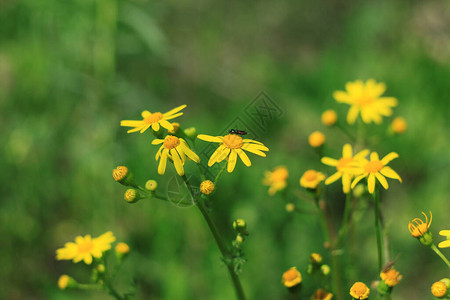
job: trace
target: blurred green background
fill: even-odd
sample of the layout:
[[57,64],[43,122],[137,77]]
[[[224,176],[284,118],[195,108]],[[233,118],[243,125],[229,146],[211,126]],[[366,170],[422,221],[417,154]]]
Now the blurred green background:
[[[348,107],[332,100],[332,92],[351,80],[374,78],[387,84],[387,95],[400,99],[395,114],[406,118],[410,127],[404,135],[382,141],[373,149],[383,155],[395,150],[401,157],[390,164],[404,179],[403,185],[393,181],[383,199],[392,256],[400,255],[396,267],[405,276],[394,292],[394,299],[431,299],[430,285],[449,273],[442,261],[408,234],[407,222],[424,211],[434,211],[432,231],[439,242],[438,230],[449,229],[449,153],[450,1],[376,1],[337,0],[321,1],[243,1],[49,0],[1,0],[0,5],[0,141],[1,145],[0,176],[3,197],[0,202],[0,299],[111,299],[102,293],[58,290],[56,282],[60,274],[67,272],[80,281],[88,280],[88,269],[83,263],[55,262],[55,250],[78,235],[91,234],[96,236],[111,229],[119,240],[130,244],[132,251],[118,278],[118,289],[126,292],[135,281],[138,299],[233,299],[234,295],[227,272],[205,222],[196,208],[181,208],[156,200],[130,205],[123,201],[124,188],[113,181],[111,171],[117,165],[125,164],[133,170],[142,185],[149,178],[158,179],[163,190],[175,173],[170,167],[165,177],[157,175],[154,157],[157,147],[150,145],[150,134],[129,134],[118,125],[121,119],[138,119],[142,109],[164,112],[186,103],[185,115],[177,119],[184,127],[195,126],[200,133],[219,134],[234,119],[245,114],[244,109],[263,90],[284,112],[259,133],[259,139],[271,149],[267,158],[251,156],[253,166],[247,169],[240,161],[233,174],[224,174],[213,201],[213,214],[227,239],[233,239],[231,221],[238,217],[247,219],[251,234],[244,248],[249,260],[240,276],[249,299],[288,299],[288,293],[280,283],[282,273],[294,264],[304,273],[310,252],[324,253],[317,217],[287,214],[280,196],[270,197],[261,182],[264,171],[281,164],[289,166],[291,189],[299,189],[298,180],[305,169],[314,168],[329,172],[307,144],[307,137],[313,130],[322,130],[328,137],[327,154],[335,158],[339,155],[345,136],[320,124],[320,113],[327,108],[336,108],[342,121]],[[360,211],[356,217],[371,220],[357,229],[358,258],[353,279],[367,282],[377,279],[375,243],[371,213]],[[330,204],[338,222],[343,202],[339,183],[331,186],[334,193]],[[369,132],[376,133],[379,127],[369,126]],[[381,128],[386,129],[389,117]]]

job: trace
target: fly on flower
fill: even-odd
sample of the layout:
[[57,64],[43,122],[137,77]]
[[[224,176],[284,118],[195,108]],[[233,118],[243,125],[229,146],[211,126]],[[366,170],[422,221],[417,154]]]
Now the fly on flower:
[[230,134],[242,135],[240,136],[245,135],[248,133],[246,131],[234,129],[230,129],[229,131],[229,135]]

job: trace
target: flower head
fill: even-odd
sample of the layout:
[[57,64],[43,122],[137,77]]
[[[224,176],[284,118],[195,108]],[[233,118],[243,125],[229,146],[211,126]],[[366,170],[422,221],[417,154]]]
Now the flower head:
[[329,293],[322,289],[317,289],[311,299],[314,300],[331,300],[333,298],[333,294],[331,293]]
[[75,237],[75,243],[71,242],[66,243],[64,248],[57,249],[56,254],[57,255],[56,260],[73,260],[74,263],[76,263],[83,260],[86,264],[91,264],[93,260],[93,257],[98,258],[102,257],[103,253],[111,248],[111,243],[115,241],[115,237],[111,231],[110,231],[96,238],[91,238],[91,235],[79,236]]
[[332,94],[336,101],[351,105],[347,115],[347,121],[349,124],[353,124],[360,113],[363,122],[368,123],[374,122],[378,124],[382,122],[382,116],[388,116],[392,115],[392,107],[397,106],[397,99],[392,97],[381,97],[386,88],[384,83],[377,83],[374,79],[370,79],[365,82],[358,80],[346,83],[346,91],[336,91]]
[[363,174],[356,177],[351,184],[351,188],[354,188],[359,181],[364,178],[368,177],[368,189],[369,193],[373,194],[375,189],[375,177],[386,190],[389,186],[385,177],[396,179],[402,182],[400,176],[393,170],[389,167],[387,165],[390,161],[398,157],[398,153],[392,152],[387,155],[380,160],[377,152],[372,152],[370,155],[370,161],[364,158],[361,159],[355,163],[355,174]]
[[157,189],[158,185],[157,181],[153,180],[148,180],[145,184],[145,189],[149,190],[150,191],[155,191]]
[[370,293],[370,289],[363,283],[361,282],[358,282],[354,283],[350,290],[350,295],[355,299],[361,300],[363,299],[367,299]]
[[327,110],[322,113],[321,118],[322,123],[327,126],[331,126],[335,124],[337,120],[337,113],[333,110]]
[[380,274],[380,278],[384,281],[387,286],[392,287],[398,284],[402,278],[402,276],[398,271],[393,268],[391,268],[387,270],[383,270]]
[[312,148],[313,147],[316,148],[322,146],[325,142],[326,138],[324,134],[322,132],[318,131],[314,131],[314,132],[310,134],[308,138],[308,142]]
[[313,265],[314,264],[320,265],[323,259],[321,255],[318,253],[312,253],[310,256],[310,261]]
[[179,116],[183,114],[183,112],[178,112],[186,107],[186,105],[182,105],[178,107],[173,109],[166,113],[156,112],[152,113],[146,110],[141,113],[143,120],[122,120],[120,124],[121,126],[130,127],[134,128],[129,130],[126,132],[129,133],[140,131],[141,134],[151,127],[155,131],[159,131],[161,126],[165,128],[170,131],[174,131],[174,126],[168,121]]
[[167,161],[167,158],[170,158],[173,162],[178,175],[183,176],[184,174],[184,164],[186,160],[186,156],[192,160],[198,163],[200,159],[189,147],[185,140],[172,135],[168,135],[163,139],[154,139],[152,142],[153,145],[163,144],[159,149],[155,157],[156,160],[160,159],[158,167],[158,174],[162,175],[165,173]]
[[422,237],[425,233],[427,233],[432,221],[432,214],[430,210],[430,220],[424,212],[421,213],[425,216],[425,223],[422,219],[416,218],[409,222],[408,227],[408,228],[410,232],[413,237],[418,238]]
[[[439,235],[446,237],[447,240],[444,241],[439,243],[438,246],[440,248],[445,248],[450,247],[450,230],[441,230],[439,233]],[[430,222],[431,224],[431,221]]]
[[212,193],[214,191],[215,187],[214,183],[212,181],[208,180],[205,180],[201,182],[200,186],[200,190],[202,194],[208,195]]
[[134,176],[129,170],[126,166],[119,166],[115,168],[113,171],[113,177],[115,181],[125,186],[133,186],[135,185],[134,180]]
[[210,142],[215,142],[220,144],[219,146],[211,156],[208,162],[208,166],[211,167],[213,164],[218,163],[227,158],[227,170],[230,174],[234,170],[237,160],[238,155],[242,161],[247,167],[251,166],[251,162],[247,155],[243,150],[256,154],[265,158],[266,154],[262,151],[270,151],[265,145],[260,142],[254,140],[248,139],[244,139],[240,136],[236,134],[230,134],[223,136],[212,136],[201,134],[196,137],[202,140]]
[[401,117],[397,117],[392,121],[391,125],[392,131],[397,134],[401,134],[405,132],[407,129],[407,123],[405,119]]
[[288,212],[292,212],[294,211],[296,207],[294,203],[287,203],[285,207],[286,211]]
[[129,253],[130,249],[129,245],[123,242],[119,242],[121,243],[117,243],[116,247],[115,245],[115,250],[116,252],[121,254],[125,254]]
[[268,191],[269,195],[273,195],[278,191],[283,190],[287,185],[287,179],[289,175],[289,173],[286,167],[282,166],[278,166],[271,171],[265,171],[265,177],[263,180],[263,184],[269,186],[271,186],[270,187]]
[[325,175],[320,172],[310,169],[312,170],[307,170],[302,176],[300,179],[300,185],[303,187],[311,189],[316,189],[320,182],[324,180],[325,179]]
[[336,167],[337,172],[330,176],[325,180],[325,184],[328,185],[332,183],[341,178],[342,180],[343,190],[346,194],[350,192],[351,180],[354,176],[355,170],[352,165],[355,162],[365,157],[369,154],[369,150],[363,150],[359,152],[353,156],[353,152],[351,144],[344,144],[342,152],[342,157],[338,160],[328,157],[324,157],[320,160],[323,164]]
[[434,283],[433,284],[431,287],[431,291],[432,295],[436,297],[441,299],[447,296],[449,289],[447,285],[441,280]]
[[301,283],[302,282],[302,278],[301,274],[297,269],[296,267],[293,267],[283,273],[282,280],[282,284],[287,287],[290,288],[295,286]]

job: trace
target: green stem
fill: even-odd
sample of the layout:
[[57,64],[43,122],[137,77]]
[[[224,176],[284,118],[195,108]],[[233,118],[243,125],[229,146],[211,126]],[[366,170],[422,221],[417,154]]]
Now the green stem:
[[376,237],[377,241],[378,259],[378,270],[381,271],[383,264],[383,242],[381,225],[380,218],[380,205],[379,192],[377,188],[376,188],[373,195],[375,203],[375,219]]
[[449,268],[450,268],[450,263],[449,261],[435,245],[434,242],[431,246],[431,249],[446,263]]
[[102,290],[105,288],[101,285],[97,284],[84,284],[78,283],[77,286],[78,289],[85,290]]
[[338,128],[345,134],[354,142],[356,141],[356,138],[346,129],[341,125],[338,123],[336,123],[336,127]]
[[216,176],[214,180],[214,184],[216,184],[216,183],[219,179],[227,166],[227,163],[224,163],[223,166],[219,172]]
[[351,192],[350,192],[346,194],[346,198],[345,203],[344,213],[341,226],[338,233],[338,237],[336,243],[336,247],[339,247],[341,242],[344,235],[347,234],[349,219],[348,221],[349,217],[351,208]]
[[[203,203],[200,201],[196,201],[197,205],[207,224],[209,228],[223,257],[232,280],[233,284],[236,294],[238,300],[245,300],[245,295],[239,278],[235,272],[231,260],[231,255],[222,238],[215,224],[206,210]],[[182,177],[186,184],[190,193],[194,198],[194,194],[190,187],[188,180],[184,174]]]

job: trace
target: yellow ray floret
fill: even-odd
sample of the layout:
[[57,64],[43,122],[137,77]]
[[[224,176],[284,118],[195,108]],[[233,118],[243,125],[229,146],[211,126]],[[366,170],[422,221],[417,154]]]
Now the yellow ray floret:
[[202,134],[198,135],[199,139],[210,142],[215,142],[220,144],[219,146],[211,156],[208,162],[208,166],[212,166],[213,164],[218,163],[227,158],[227,170],[230,174],[234,170],[237,160],[238,155],[242,161],[247,167],[251,166],[251,162],[247,155],[243,150],[253,153],[260,156],[264,157],[267,155],[262,151],[270,151],[265,145],[260,142],[254,140],[248,139],[244,139],[240,136],[235,134],[230,134],[223,136],[212,136]]
[[167,163],[167,159],[170,158],[173,162],[178,175],[183,176],[184,174],[184,164],[186,160],[186,156],[192,160],[198,163],[200,159],[189,147],[187,143],[184,139],[175,136],[169,135],[162,139],[154,139],[152,142],[153,145],[163,144],[159,149],[155,157],[157,161],[159,158],[158,174],[163,175],[165,172]]
[[372,152],[370,155],[370,161],[362,157],[358,162],[355,162],[354,166],[355,174],[363,174],[356,177],[351,184],[352,190],[360,180],[367,177],[368,187],[368,191],[372,194],[374,193],[376,180],[377,179],[386,190],[389,186],[385,177],[396,179],[402,182],[401,178],[394,170],[387,166],[390,161],[398,157],[398,154],[394,152],[388,154],[380,160],[378,153]]
[[148,110],[144,110],[141,114],[143,119],[141,120],[122,120],[120,124],[121,126],[130,127],[134,127],[126,132],[129,133],[140,131],[141,134],[151,127],[155,131],[159,131],[160,127],[163,127],[172,132],[175,130],[173,124],[167,121],[182,115],[184,113],[180,111],[186,107],[186,105],[182,105],[165,113],[157,112],[152,113]]
[[450,247],[450,230],[441,230],[438,234],[447,238],[447,240],[443,241],[438,244],[438,247],[443,248],[445,248]]
[[368,123],[374,122],[380,125],[383,116],[392,116],[392,107],[397,106],[397,99],[392,97],[380,97],[385,92],[386,88],[384,83],[377,83],[374,79],[370,79],[365,82],[358,80],[346,83],[346,91],[336,91],[332,94],[336,101],[347,104],[351,106],[347,115],[347,122],[353,125],[357,117],[360,113],[363,122]]
[[270,186],[270,187],[268,191],[269,195],[273,195],[278,191],[283,190],[287,185],[287,181],[289,174],[288,169],[284,166],[279,166],[270,171],[265,171],[264,175],[265,175],[263,182],[264,185]]
[[111,243],[113,243],[116,239],[111,231],[110,231],[96,238],[92,238],[91,235],[79,236],[75,237],[75,243],[69,242],[65,244],[64,248],[57,249],[56,254],[57,260],[73,260],[74,263],[76,263],[83,260],[86,264],[91,264],[93,260],[93,257],[98,258],[102,257],[103,253],[111,248]]
[[432,220],[432,214],[430,210],[430,220],[424,212],[421,213],[425,216],[425,223],[422,219],[416,218],[409,222],[408,227],[408,228],[410,232],[413,237],[419,238],[425,234],[428,230],[431,224]]

